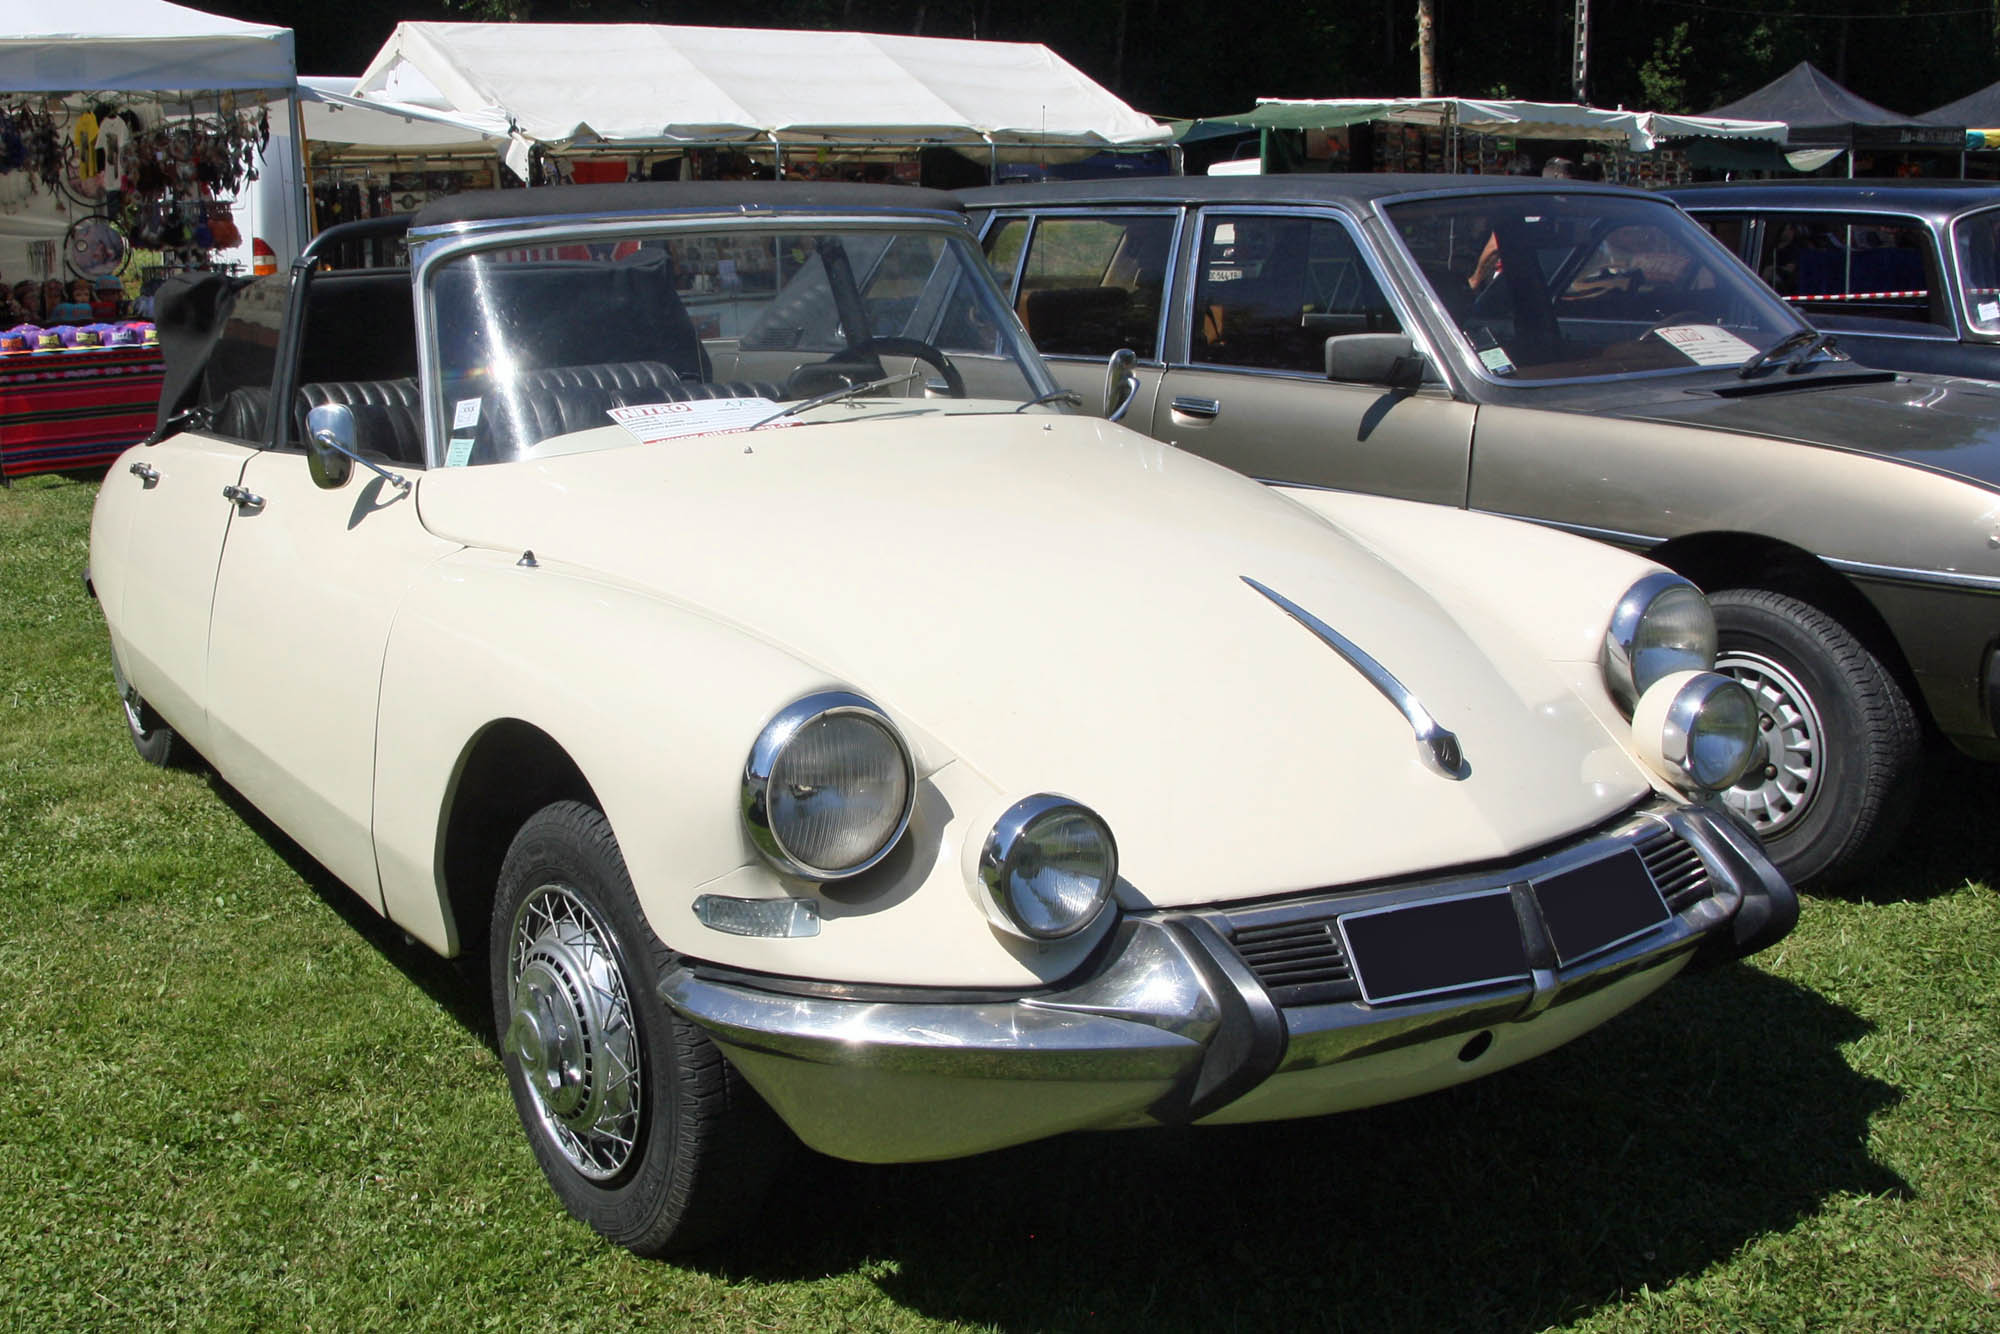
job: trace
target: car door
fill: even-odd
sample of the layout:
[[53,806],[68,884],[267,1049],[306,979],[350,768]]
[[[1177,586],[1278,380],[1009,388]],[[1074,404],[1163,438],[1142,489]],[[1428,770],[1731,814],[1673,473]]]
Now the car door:
[[218,565],[233,511],[223,489],[237,484],[256,445],[216,435],[181,433],[155,445],[129,450],[104,478],[93,527],[93,582],[114,638],[114,650],[129,682],[198,752],[209,751],[207,661],[208,624]]
[[417,571],[455,547],[427,533],[419,518],[415,486],[422,473],[409,469],[407,491],[358,466],[346,487],[327,491],[313,483],[303,450],[292,444],[259,452],[246,462],[214,585],[207,672],[213,722],[206,754],[224,775],[336,876],[381,908],[371,820],[379,684],[389,633],[405,590]]
[[1162,375],[1169,267],[1177,245],[1180,209],[1153,207],[999,211],[986,227],[983,246],[999,283],[1058,384],[1081,395],[1087,411],[1103,411],[1108,358],[1117,350],[1129,347],[1137,356],[1138,394],[1124,421],[1142,430],[1149,419]]
[[1388,284],[1348,219],[1329,210],[1208,208],[1199,211],[1177,272],[1175,341],[1150,418],[1150,435],[1262,479],[1346,489],[1453,505],[1466,504],[1474,407],[1456,400],[1441,380],[1412,390],[1330,381],[1326,373],[1326,339],[1356,333],[1417,333],[1415,322],[1388,296]]

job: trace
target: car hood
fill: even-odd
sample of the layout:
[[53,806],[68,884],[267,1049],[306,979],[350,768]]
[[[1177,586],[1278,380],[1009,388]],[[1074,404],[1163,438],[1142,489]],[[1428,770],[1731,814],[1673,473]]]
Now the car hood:
[[[862,421],[577,454],[536,462],[432,472],[419,483],[419,511],[433,532],[473,546],[535,553],[539,564],[630,584],[766,639],[865,693],[918,731],[920,765],[958,760],[979,770],[1004,797],[1057,791],[1096,807],[1119,839],[1123,877],[1136,895],[1156,904],[1187,904],[1395,876],[1511,855],[1604,820],[1646,793],[1649,779],[1552,667],[1511,635],[1476,643],[1428,595],[1360,544],[1282,495],[1126,430],[1087,418],[1002,415]],[[1243,580],[1255,578],[1323,619],[1397,675],[1462,742],[1469,775],[1448,779],[1422,762],[1410,723],[1354,667]]]
[[1721,392],[1653,389],[1648,387],[1613,388],[1583,409],[1597,415],[1702,426],[1883,457],[2000,489],[2000,385],[1984,381],[1931,376],[1859,374],[1849,371],[1826,371],[1791,381],[1767,380]]

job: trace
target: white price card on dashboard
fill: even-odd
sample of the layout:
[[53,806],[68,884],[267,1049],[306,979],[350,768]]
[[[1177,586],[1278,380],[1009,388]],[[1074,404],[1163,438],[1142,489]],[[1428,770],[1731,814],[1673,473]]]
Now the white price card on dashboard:
[[1719,326],[1703,324],[1661,326],[1651,331],[1698,364],[1706,366],[1739,365],[1758,350],[1754,346]]
[[[695,436],[746,431],[778,413],[780,405],[765,397],[749,397],[626,406],[608,409],[611,419],[644,444]],[[770,427],[799,425],[790,419],[770,423]]]

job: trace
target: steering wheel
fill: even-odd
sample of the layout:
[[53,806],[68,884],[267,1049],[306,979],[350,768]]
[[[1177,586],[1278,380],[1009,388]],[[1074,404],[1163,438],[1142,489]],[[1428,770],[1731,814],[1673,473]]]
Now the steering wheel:
[[879,354],[910,356],[925,362],[940,372],[950,397],[967,398],[967,387],[959,370],[938,347],[921,339],[897,336],[881,336],[867,338],[850,344],[837,355],[837,359],[874,357],[879,361]]

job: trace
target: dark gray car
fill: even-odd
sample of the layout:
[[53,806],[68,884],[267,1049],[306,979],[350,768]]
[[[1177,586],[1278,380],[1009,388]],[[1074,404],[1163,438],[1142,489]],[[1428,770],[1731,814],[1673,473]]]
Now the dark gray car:
[[1850,874],[1889,843],[1911,805],[1927,727],[1973,755],[2000,760],[2000,387],[1883,372],[1851,362],[1670,201],[1642,192],[1564,181],[1452,177],[1298,175],[1006,186],[962,195],[1017,313],[1064,383],[1101,402],[1107,355],[1124,346],[1139,353],[1139,386],[1124,421],[1165,441],[1267,479],[1407,497],[1533,520],[1640,550],[1695,579],[1713,599],[1727,669],[1759,697],[1768,761],[1727,796],[1796,882]]
[[1985,182],[1814,179],[1698,185],[1666,192],[1738,254],[1786,301],[1815,325],[1836,335],[1842,348],[1863,364],[1891,369],[2000,379],[2000,185]]

